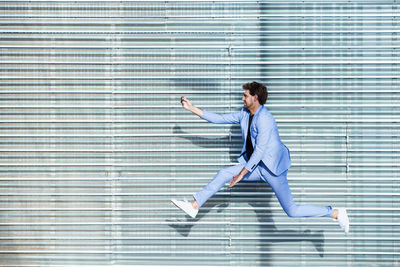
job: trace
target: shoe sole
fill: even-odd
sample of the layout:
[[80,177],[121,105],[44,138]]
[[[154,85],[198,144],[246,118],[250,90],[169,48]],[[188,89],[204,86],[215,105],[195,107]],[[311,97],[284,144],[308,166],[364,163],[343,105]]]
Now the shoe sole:
[[347,232],[345,228],[343,229],[346,235],[347,234],[349,233],[350,223],[349,218],[347,214],[347,210],[345,209],[343,209],[344,213],[344,214],[347,219],[346,221],[348,222],[348,227]]

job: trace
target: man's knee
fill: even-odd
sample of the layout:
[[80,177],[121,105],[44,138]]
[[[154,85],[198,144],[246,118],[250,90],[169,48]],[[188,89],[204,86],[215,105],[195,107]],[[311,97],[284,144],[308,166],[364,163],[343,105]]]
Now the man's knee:
[[233,177],[232,173],[228,170],[227,169],[229,168],[224,168],[220,170],[219,170],[216,176],[217,177],[220,179],[226,179],[231,178]]
[[[240,172],[241,168],[240,170],[238,170],[238,166],[232,166],[228,167],[221,169],[218,171],[218,175],[225,176],[230,176],[232,177],[236,175]],[[235,173],[236,172],[238,173]]]
[[299,217],[298,210],[297,204],[296,206],[295,204],[288,207],[285,207],[284,210],[286,214],[290,217]]

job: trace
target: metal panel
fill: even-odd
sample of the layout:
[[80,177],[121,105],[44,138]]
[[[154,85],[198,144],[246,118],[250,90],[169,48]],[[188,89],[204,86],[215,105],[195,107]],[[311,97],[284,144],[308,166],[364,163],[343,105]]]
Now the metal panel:
[[[399,128],[400,108],[399,5],[397,1],[140,1],[134,2],[104,1],[20,1],[0,2],[0,262],[2,266],[21,265],[97,265],[287,266],[399,266],[400,229]],[[325,218],[295,219],[287,217],[268,186],[261,183],[240,183],[231,189],[225,188],[206,203],[196,220],[188,219],[168,202],[172,198],[189,197],[211,179],[221,167],[236,164],[235,159],[241,148],[241,135],[238,126],[208,124],[181,109],[179,97],[184,94],[197,106],[221,113],[236,111],[241,108],[242,84],[253,79],[266,83],[270,93],[267,105],[277,121],[282,139],[290,149],[293,162],[288,178],[296,202],[347,207],[351,220],[351,233],[346,237],[335,223]]]

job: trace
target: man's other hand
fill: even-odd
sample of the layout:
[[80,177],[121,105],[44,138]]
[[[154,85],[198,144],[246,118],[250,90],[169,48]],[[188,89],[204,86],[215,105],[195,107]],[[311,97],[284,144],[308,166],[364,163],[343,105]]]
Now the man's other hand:
[[243,175],[239,174],[234,177],[233,178],[230,182],[229,185],[229,187],[232,187],[241,180],[243,179]]

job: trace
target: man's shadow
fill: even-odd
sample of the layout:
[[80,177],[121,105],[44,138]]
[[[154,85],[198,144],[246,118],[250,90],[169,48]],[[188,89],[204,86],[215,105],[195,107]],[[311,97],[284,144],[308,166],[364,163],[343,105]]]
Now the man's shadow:
[[[232,202],[247,203],[254,208],[257,220],[259,223],[259,235],[257,247],[261,248],[265,253],[271,243],[292,242],[310,241],[318,252],[321,258],[324,254],[324,231],[315,231],[307,230],[303,231],[293,230],[280,230],[275,227],[271,209],[271,201],[274,194],[272,190],[268,184],[262,181],[241,181],[232,188],[224,187],[215,195],[203,205],[195,219],[190,218],[189,216],[185,215],[184,219],[168,220],[169,226],[173,228],[182,236],[186,237],[190,234],[192,227],[212,210],[216,209],[219,213],[223,212]],[[200,147],[209,148],[217,146],[230,147],[229,154],[231,162],[237,162],[236,158],[241,149],[233,145],[232,139],[238,136],[241,141],[240,131],[240,127],[236,125],[232,125],[228,136],[220,138],[214,138],[194,137],[186,134],[179,126],[175,126],[173,131],[176,136],[190,141],[194,144]],[[262,261],[265,263],[269,261],[268,254],[260,253]],[[265,194],[250,194],[256,192],[265,192]],[[234,200],[240,194],[240,199]],[[285,239],[280,238],[285,237]]]

